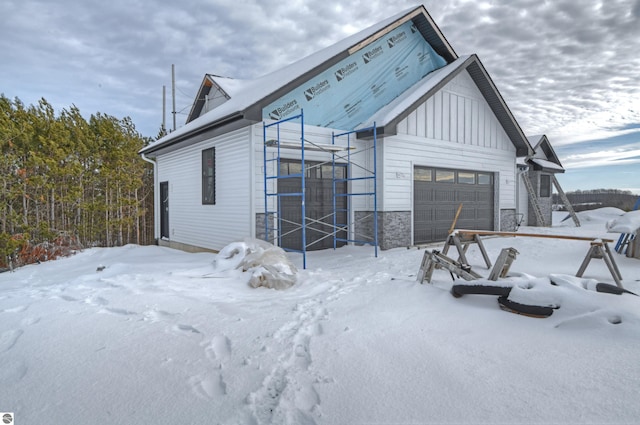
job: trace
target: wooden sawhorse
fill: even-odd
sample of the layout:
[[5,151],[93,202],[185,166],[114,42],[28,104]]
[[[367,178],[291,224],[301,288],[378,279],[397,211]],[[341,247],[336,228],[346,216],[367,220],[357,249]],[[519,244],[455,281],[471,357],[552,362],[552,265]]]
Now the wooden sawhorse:
[[594,258],[599,259],[603,259],[609,270],[617,286],[623,288],[621,281],[622,277],[608,244],[605,240],[595,240],[591,242],[591,246],[576,275],[576,277],[582,277],[590,261]]
[[457,230],[449,235],[446,241],[442,253],[446,254],[450,245],[456,246],[460,259],[461,264],[469,265],[465,255],[469,245],[473,243],[477,244],[487,265],[487,268],[491,268],[491,263],[482,242],[480,236],[499,236],[532,237],[572,240],[589,241],[591,246],[578,271],[575,276],[581,278],[592,258],[603,259],[609,270],[617,286],[623,289],[622,282],[622,277],[608,244],[615,242],[611,239],[603,239],[591,237],[523,233],[475,230]]
[[473,244],[477,244],[481,252],[488,269],[492,268],[492,264],[478,234],[455,232],[448,236],[443,249],[442,252],[445,256],[447,254],[450,246],[455,246],[457,249],[459,257],[458,261],[462,264],[469,265],[466,255],[469,245]]

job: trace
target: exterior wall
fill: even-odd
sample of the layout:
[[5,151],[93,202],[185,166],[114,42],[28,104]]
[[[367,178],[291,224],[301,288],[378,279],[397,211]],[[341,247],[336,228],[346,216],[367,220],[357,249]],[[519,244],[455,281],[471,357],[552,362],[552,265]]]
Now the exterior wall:
[[538,197],[538,201],[545,223],[539,223],[536,216],[530,201],[528,205],[528,226],[551,226],[552,222],[552,213],[553,199],[552,194],[553,190],[549,190],[550,196],[548,197],[540,197],[540,175],[547,174],[540,171],[535,171],[530,169],[528,173],[534,192]]
[[[214,250],[218,250],[232,242],[255,234],[251,212],[252,166],[249,129],[245,128],[157,157],[158,182],[169,181],[169,240],[161,242],[166,245],[175,246],[186,245]],[[201,160],[202,150],[216,146],[215,170],[216,174],[216,205],[202,205],[202,179]]]
[[507,217],[507,213],[501,215],[500,210],[508,210],[513,217],[516,206],[516,150],[466,70],[460,74],[403,120],[397,127],[398,135],[384,138],[382,170],[384,181],[381,188],[379,210],[386,211],[413,211],[413,169],[414,165],[493,172],[495,177],[495,228],[501,228],[500,220]]

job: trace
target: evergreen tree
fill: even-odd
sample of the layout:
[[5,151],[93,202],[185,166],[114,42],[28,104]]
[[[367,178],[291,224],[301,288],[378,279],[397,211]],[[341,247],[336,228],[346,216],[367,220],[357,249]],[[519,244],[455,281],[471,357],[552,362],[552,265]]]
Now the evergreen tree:
[[87,122],[76,106],[63,110],[57,117],[52,106],[43,98],[34,106],[26,107],[18,98],[11,100],[0,94],[0,268],[6,261],[6,257],[16,248],[17,240],[29,240],[32,244],[50,240],[63,233],[76,235],[85,246],[112,246],[130,243],[146,244],[153,242],[153,167],[139,157],[138,151],[152,140],[139,135],[130,117],[121,119],[100,113],[93,114]]

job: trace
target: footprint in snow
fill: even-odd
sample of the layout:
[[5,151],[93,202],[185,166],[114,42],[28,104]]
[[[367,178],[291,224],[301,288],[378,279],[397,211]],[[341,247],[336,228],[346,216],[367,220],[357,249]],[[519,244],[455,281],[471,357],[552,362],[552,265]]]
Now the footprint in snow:
[[193,393],[199,398],[207,400],[212,400],[227,394],[226,384],[220,375],[215,373],[213,374],[207,374],[194,376],[189,379],[189,384]]
[[16,344],[21,336],[24,332],[20,329],[13,329],[3,332],[0,336],[0,352],[5,352],[13,348]]
[[154,310],[145,311],[143,314],[143,320],[153,323],[170,319],[178,314],[170,313],[162,310],[152,309]]
[[40,317],[27,317],[21,320],[21,324],[24,326],[30,326],[39,323],[41,319]]
[[190,325],[180,324],[179,324],[172,327],[176,330],[184,332],[191,333],[202,334],[199,330],[194,327]]
[[0,312],[11,313],[18,313],[23,312],[28,309],[28,305],[22,305],[18,306],[10,308],[0,311]]
[[100,312],[104,312],[112,314],[126,316],[135,315],[138,313],[124,309],[107,307],[100,310]]
[[218,361],[220,364],[230,358],[232,350],[231,349],[231,342],[226,336],[222,335],[218,335],[213,338],[210,343],[205,349],[205,353],[208,359],[213,362]]
[[95,306],[104,306],[109,304],[109,301],[104,298],[100,297],[87,297],[84,302],[87,304]]

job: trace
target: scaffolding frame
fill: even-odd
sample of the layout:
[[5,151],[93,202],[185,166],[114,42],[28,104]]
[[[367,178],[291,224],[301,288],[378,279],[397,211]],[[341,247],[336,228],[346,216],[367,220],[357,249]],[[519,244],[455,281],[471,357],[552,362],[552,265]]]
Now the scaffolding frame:
[[[354,236],[350,238],[339,238],[337,231],[334,234],[334,250],[339,242],[374,245],[375,257],[378,257],[378,224],[377,201],[377,131],[375,123],[372,127],[340,133],[338,134],[332,133],[332,145],[335,145],[336,138],[347,137],[347,153],[346,157],[333,153],[333,209],[334,229],[342,228],[348,234],[350,228]],[[350,220],[352,209],[352,198],[361,196],[372,198],[373,209],[373,213],[364,216],[359,219],[354,218]],[[364,172],[364,176],[353,177],[353,163],[351,156],[357,153],[362,153],[373,148],[373,165],[372,169],[368,169],[362,166],[356,165]],[[352,153],[351,146],[351,136],[370,131],[373,135],[373,141],[370,147]],[[373,235],[369,240],[359,239],[355,229],[357,222],[363,222],[372,216],[373,214]],[[339,159],[346,159],[347,167],[347,176],[343,179],[335,179],[335,160],[337,155]],[[357,181],[370,181],[373,189],[374,190],[361,192],[350,192],[349,188],[350,184]],[[347,223],[337,223],[337,212],[342,210],[337,208],[337,199],[344,196],[347,200],[347,206],[344,210],[347,219]],[[346,182],[348,188],[345,194],[338,194],[335,187],[339,182]]]
[[[316,144],[305,139],[304,113],[302,109],[299,114],[270,123],[263,122],[263,151],[265,240],[274,242],[287,251],[302,254],[303,268],[306,269],[306,258],[307,248],[329,237],[333,237],[333,248],[336,249],[338,242],[374,245],[375,257],[378,256],[377,174],[377,132],[375,126],[367,128],[331,135],[331,145]],[[318,219],[307,217],[306,210],[306,175],[309,170],[328,164],[332,164],[332,212]],[[373,200],[373,235],[369,240],[356,238],[355,223],[369,218],[371,214],[362,217],[358,220],[351,220],[352,208],[352,199],[354,197],[370,196]],[[281,175],[281,149],[292,149],[300,151],[301,173]],[[283,197],[293,197],[300,198],[301,222],[299,223],[284,219],[281,214]],[[300,143],[293,143],[282,140],[281,133],[281,125],[300,120]],[[355,152],[352,143],[352,137],[365,132],[373,133],[373,145]],[[278,180],[298,177],[301,182],[300,190],[295,192],[278,193]],[[355,163],[351,157],[357,153],[362,153],[373,148],[373,171]],[[306,165],[305,150],[325,152],[331,155],[331,159],[311,166]],[[301,249],[282,247],[282,238],[299,230],[301,231]],[[318,229],[312,229],[325,235],[307,245],[307,226],[318,223],[331,228],[329,232]],[[350,193],[350,185],[356,181],[370,181],[373,187],[372,191]],[[336,165],[341,166],[346,165],[346,178],[336,178]],[[347,183],[346,193],[338,194],[335,187],[340,183]],[[353,177],[351,173],[355,165],[363,171],[363,176]],[[346,223],[338,223],[337,212],[346,212]],[[337,208],[337,200],[342,197],[346,197],[346,208]],[[336,140],[345,136],[347,140],[347,147],[336,144]],[[295,227],[286,233],[282,232],[283,224],[291,224]],[[275,156],[270,158],[268,154],[267,148],[275,148]],[[268,138],[269,129],[275,129],[275,138]],[[275,209],[269,209],[270,199],[275,199]],[[346,238],[339,237],[340,231],[347,234]],[[333,217],[332,222],[326,221],[331,216]],[[338,154],[346,150],[346,155]],[[274,187],[269,190],[270,182]],[[348,237],[351,231],[354,237]],[[274,167],[276,172],[270,172]],[[269,224],[273,218],[273,225]]]

